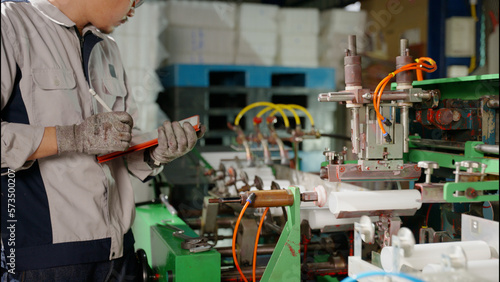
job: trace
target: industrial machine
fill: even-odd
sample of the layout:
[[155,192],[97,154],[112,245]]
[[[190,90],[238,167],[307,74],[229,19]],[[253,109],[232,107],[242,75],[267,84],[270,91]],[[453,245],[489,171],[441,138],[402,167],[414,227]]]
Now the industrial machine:
[[[183,281],[355,281],[362,278],[371,281],[499,281],[498,175],[498,108],[499,74],[457,78],[424,80],[422,72],[436,71],[436,64],[432,58],[411,58],[407,40],[402,40],[394,71],[386,76],[374,90],[363,88],[361,76],[361,59],[356,50],[356,36],[350,36],[345,55],[345,87],[343,91],[320,93],[317,100],[322,103],[339,103],[349,110],[351,130],[350,142],[335,150],[325,149],[320,171],[313,173],[300,171],[299,143],[322,137],[307,109],[298,105],[263,102],[252,103],[241,110],[229,127],[237,136],[231,150],[205,150],[201,148],[192,154],[187,166],[198,187],[189,197],[198,202],[199,209],[184,209],[158,190],[159,201],[138,206],[134,230],[137,248],[144,249],[144,280]],[[253,119],[253,130],[250,135],[238,125],[242,116],[260,106],[260,110]],[[296,111],[301,111],[310,120],[311,130],[303,130]],[[276,114],[280,115],[286,130],[276,129]],[[294,116],[295,128],[291,127],[285,110]],[[394,76],[396,82],[387,86]],[[161,186],[163,179],[155,183]]]

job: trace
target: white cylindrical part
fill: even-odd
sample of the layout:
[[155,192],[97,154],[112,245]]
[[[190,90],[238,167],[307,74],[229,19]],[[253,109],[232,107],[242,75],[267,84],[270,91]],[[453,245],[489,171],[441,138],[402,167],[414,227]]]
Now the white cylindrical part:
[[[321,229],[327,226],[345,225],[354,224],[355,222],[359,222],[360,218],[347,218],[339,219],[334,216],[329,210],[330,209],[315,209],[301,210],[301,215],[305,215],[301,219],[307,219],[312,230],[313,229]],[[379,220],[379,216],[370,217],[373,223]]]
[[[405,258],[401,249],[400,264],[400,268],[403,264],[415,269],[422,270],[427,264],[440,264],[442,260],[442,254],[446,254],[452,246],[458,246],[462,248],[466,256],[468,262],[476,260],[486,260],[491,258],[491,251],[489,245],[483,241],[459,241],[455,242],[432,243],[422,244],[415,244],[412,255]],[[383,247],[380,255],[381,263],[384,270],[388,272],[393,272],[393,246]]]
[[337,218],[340,213],[357,212],[366,212],[384,210],[398,210],[419,209],[421,206],[421,195],[419,191],[411,189],[413,190],[360,191],[342,192],[331,192],[329,199],[329,209]]
[[314,202],[315,205],[319,207],[323,207],[326,203],[327,199],[327,195],[326,190],[322,185],[318,185],[313,189],[317,194],[318,200]]
[[[490,259],[486,260],[467,261],[467,272],[479,278],[484,279],[483,281],[499,282],[499,276],[498,274],[499,270],[499,259]],[[444,267],[440,264],[428,264],[423,268],[422,273],[430,273],[445,272]]]

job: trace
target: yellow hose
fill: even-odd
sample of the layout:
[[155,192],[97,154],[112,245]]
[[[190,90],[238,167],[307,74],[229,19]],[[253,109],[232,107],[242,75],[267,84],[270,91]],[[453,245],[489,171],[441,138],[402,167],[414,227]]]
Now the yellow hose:
[[269,107],[271,106],[267,107],[258,112],[258,115],[257,113],[256,117],[260,117],[265,113],[272,109],[276,109],[273,107]]
[[477,22],[478,20],[476,10],[476,6],[472,4],[471,7],[471,17]]
[[259,106],[266,106],[274,108],[278,110],[282,116],[284,120],[284,123],[287,128],[289,128],[289,121],[283,110],[274,104],[269,102],[256,102],[247,106],[240,111],[235,119],[235,126],[239,125],[239,122],[245,113],[251,109],[252,109]]
[[309,119],[311,123],[311,126],[314,127],[314,122],[313,118],[307,109],[299,105],[293,104],[289,104],[288,106],[292,108],[298,109],[305,113],[306,115]]
[[[274,115],[278,110],[278,108],[280,108],[285,109],[291,112],[293,115],[295,119],[296,124],[299,125],[301,124],[300,118],[295,111],[295,110],[287,105],[283,104],[276,104],[278,105],[275,105],[279,107],[274,109],[269,115],[270,116],[274,116]],[[273,108],[272,107],[266,107],[257,114],[257,117],[260,117],[266,112]]]

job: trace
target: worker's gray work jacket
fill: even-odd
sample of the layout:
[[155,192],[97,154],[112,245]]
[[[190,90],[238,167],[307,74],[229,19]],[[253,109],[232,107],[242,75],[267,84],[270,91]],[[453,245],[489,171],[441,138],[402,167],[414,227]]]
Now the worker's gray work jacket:
[[40,159],[34,162],[26,160],[37,150],[44,133],[44,127],[77,124],[92,115],[105,111],[94,99],[89,92],[90,85],[114,111],[126,111],[136,118],[136,111],[117,46],[113,39],[101,33],[93,26],[86,27],[80,37],[73,22],[47,0],[16,1],[12,0],[1,2],[1,161],[2,175],[10,169],[16,172],[2,176],[1,233],[7,256],[14,250],[16,271],[107,260],[121,257],[125,249],[132,248],[133,238],[129,231],[135,215],[134,198],[129,172],[143,181],[154,172],[145,162],[142,152],[118,158],[103,164],[97,163],[96,156],[77,153],[67,153]]

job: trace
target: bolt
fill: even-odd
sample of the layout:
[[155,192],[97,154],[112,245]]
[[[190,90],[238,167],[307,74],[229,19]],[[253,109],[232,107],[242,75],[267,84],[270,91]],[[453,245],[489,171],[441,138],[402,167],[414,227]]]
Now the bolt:
[[475,188],[470,187],[466,189],[465,194],[466,198],[471,199],[477,198],[478,194],[477,190],[473,189]]
[[467,172],[472,173],[474,169],[474,168],[478,168],[480,167],[480,163],[479,162],[471,161],[462,161],[461,164],[461,166],[467,168]]
[[431,176],[432,172],[433,174],[433,169],[435,169],[439,168],[439,164],[437,162],[431,161],[419,161],[417,165],[420,167],[425,169],[424,172],[426,176],[425,184],[430,184]]

